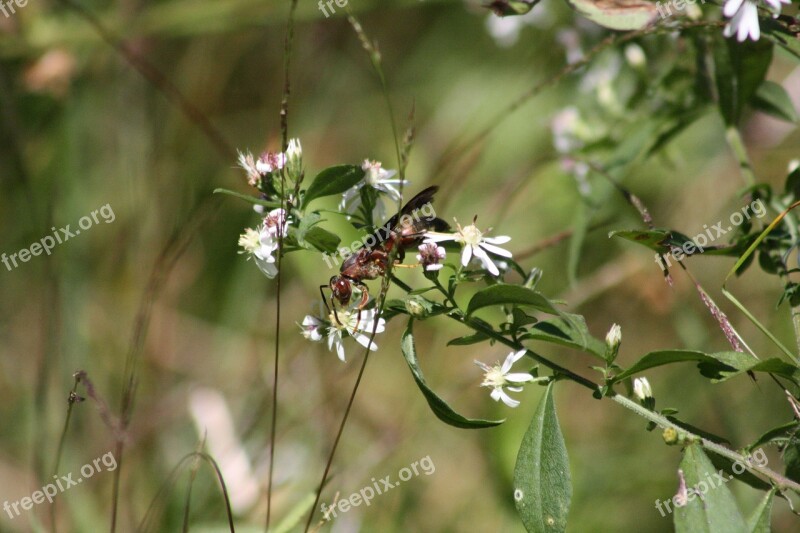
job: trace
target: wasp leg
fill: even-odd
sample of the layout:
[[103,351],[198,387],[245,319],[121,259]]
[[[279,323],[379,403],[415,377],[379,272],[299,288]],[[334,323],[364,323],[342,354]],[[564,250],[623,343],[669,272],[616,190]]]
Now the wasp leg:
[[408,264],[403,264],[398,262],[394,262],[394,267],[405,268],[413,268],[420,267],[422,263]]
[[356,284],[362,292],[361,299],[357,306],[358,311],[356,324],[353,329],[353,337],[357,333],[358,327],[360,323],[362,310],[366,305],[369,298],[369,294],[368,289],[366,285],[360,282],[356,283]]
[[327,309],[328,313],[330,313],[330,308],[328,305],[326,297],[325,297],[323,289],[328,288],[328,285],[320,285],[320,293],[324,304],[326,309]]

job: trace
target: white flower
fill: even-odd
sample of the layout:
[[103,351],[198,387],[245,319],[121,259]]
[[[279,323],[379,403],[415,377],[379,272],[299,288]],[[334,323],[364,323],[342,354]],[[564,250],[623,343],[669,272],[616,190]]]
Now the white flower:
[[486,251],[505,257],[512,257],[511,252],[494,245],[507,243],[511,238],[507,236],[489,237],[484,237],[482,232],[476,227],[474,223],[463,228],[456,222],[458,230],[455,234],[447,234],[432,232],[426,232],[426,241],[433,242],[439,242],[453,240],[464,245],[461,258],[462,265],[466,266],[474,255],[490,273],[496,276],[500,274],[496,265],[487,255]]
[[282,169],[286,162],[286,155],[279,152],[264,152],[259,158],[256,164],[256,170],[263,175]]
[[328,326],[323,320],[311,315],[307,315],[300,326],[302,330],[302,334],[305,338],[314,342],[322,341],[323,335],[322,331]]
[[252,186],[257,186],[262,174],[257,169],[252,154],[248,152],[246,153],[239,152],[239,166],[246,171],[248,178],[248,183]]
[[[327,333],[327,343],[330,350],[335,350],[339,359],[345,362],[345,354],[343,341],[345,334],[351,336],[361,345],[375,351],[378,347],[374,342],[370,343],[370,337],[375,326],[375,309],[362,310],[360,320],[358,310],[337,309],[335,315],[332,311],[329,316],[330,326]],[[376,333],[382,333],[385,328],[385,319],[379,318],[377,324]]]
[[[760,30],[758,16],[758,6],[756,0],[726,0],[723,10],[723,14],[728,18],[731,19],[724,29],[723,34],[726,37],[730,37],[735,33],[738,41],[741,42],[749,38],[756,42],[760,36]],[[769,9],[776,14],[780,13],[783,4],[790,4],[792,0],[763,0]]]
[[239,252],[249,254],[261,271],[270,279],[274,278],[277,274],[277,267],[275,264],[275,258],[273,254],[278,247],[278,242],[274,235],[271,234],[265,223],[255,229],[247,228],[244,234],[240,235],[238,244],[244,249]]
[[290,177],[297,180],[302,172],[303,161],[302,158],[303,157],[302,148],[299,139],[294,138],[289,140],[286,153],[286,159],[287,171]]
[[490,397],[496,401],[502,401],[509,407],[513,408],[519,405],[519,401],[515,400],[506,394],[504,388],[514,392],[522,392],[522,384],[535,381],[534,377],[528,373],[510,373],[511,368],[515,362],[524,356],[526,350],[524,349],[517,352],[511,352],[506,358],[502,365],[496,364],[491,367],[477,360],[473,361],[484,371],[484,379],[480,386],[491,388]]
[[618,324],[613,324],[606,336],[606,344],[609,348],[613,350],[617,348],[621,342],[621,328]]
[[441,269],[444,265],[440,263],[445,259],[446,255],[445,249],[434,242],[425,242],[419,246],[419,253],[416,257],[418,261],[422,264],[426,271],[435,271]]
[[[377,192],[387,195],[394,203],[399,202],[401,198],[400,192],[394,187],[398,185],[408,185],[408,180],[393,179],[397,171],[383,169],[381,162],[366,160],[361,164],[365,174],[364,179],[344,193],[340,205],[340,209],[349,213],[355,213],[361,205],[361,198],[360,189],[366,186],[374,188]],[[386,218],[386,210],[379,195],[373,214],[373,219],[380,222]]]
[[280,229],[284,239],[288,234],[288,224],[285,210],[280,207],[269,212],[268,214],[264,219],[264,226],[268,234],[274,239],[276,239],[276,245]]
[[649,398],[653,398],[651,387],[647,379],[643,377],[644,378],[636,378],[633,384],[634,394],[639,401],[644,401]]

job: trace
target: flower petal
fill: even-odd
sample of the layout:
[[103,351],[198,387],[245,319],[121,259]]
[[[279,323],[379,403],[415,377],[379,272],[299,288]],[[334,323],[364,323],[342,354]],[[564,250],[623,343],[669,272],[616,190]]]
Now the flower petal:
[[499,275],[499,271],[497,267],[494,263],[489,257],[484,250],[479,247],[474,247],[473,253],[477,256],[483,265],[492,275],[497,276]]
[[503,402],[504,403],[509,407],[514,408],[521,404],[520,403],[519,401],[515,400],[509,396],[502,390],[500,390],[500,397]]
[[495,237],[483,237],[482,241],[487,242],[491,244],[503,244],[509,242],[512,238],[509,236],[497,236]]
[[532,382],[534,379],[534,377],[528,373],[510,373],[505,376],[505,378],[508,382],[517,383],[523,383]]
[[470,245],[466,245],[462,251],[461,258],[462,266],[467,266],[472,256],[473,252],[473,247]]
[[497,255],[510,258],[514,256],[512,254],[510,251],[504,249],[484,242],[479,245],[486,250]]
[[724,15],[729,18],[734,16],[739,9],[744,0],[727,0],[724,6],[723,11]]

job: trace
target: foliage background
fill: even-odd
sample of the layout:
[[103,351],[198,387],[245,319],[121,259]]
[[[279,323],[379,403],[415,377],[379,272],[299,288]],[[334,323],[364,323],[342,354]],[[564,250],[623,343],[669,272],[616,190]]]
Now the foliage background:
[[[0,500],[17,500],[38,488],[37,469],[51,470],[74,371],[83,368],[116,413],[137,308],[159,253],[198,210],[208,216],[152,302],[152,319],[140,368],[140,382],[123,475],[121,528],[128,531],[139,522],[172,467],[201,440],[188,412],[188,394],[202,385],[224,394],[257,476],[265,480],[276,286],[237,254],[236,237],[257,218],[247,205],[226,197],[214,211],[207,202],[215,186],[247,190],[242,174],[205,136],[73,12],[56,2],[32,3],[0,23],[0,225],[0,252],[12,253],[109,202],[117,217],[13,271],[0,270]],[[575,180],[562,170],[552,143],[550,120],[559,109],[588,97],[579,87],[580,74],[569,77],[509,116],[463,164],[434,175],[439,158],[456,134],[477,131],[519,92],[557,74],[566,62],[558,32],[574,28],[589,47],[606,33],[574,15],[565,4],[549,0],[538,7],[550,20],[523,29],[515,46],[500,47],[486,31],[486,12],[456,1],[350,1],[368,33],[380,42],[392,98],[401,120],[413,104],[418,134],[408,173],[413,193],[434,182],[443,186],[437,214],[466,221],[477,213],[481,224],[513,237],[510,249],[519,253],[554,233],[572,227],[580,201]],[[515,453],[542,390],[528,386],[521,407],[513,411],[489,400],[472,359],[492,362],[506,355],[499,346],[488,352],[445,346],[448,339],[466,333],[444,320],[416,327],[421,362],[433,387],[466,414],[509,421],[497,430],[457,431],[433,418],[399,354],[400,320],[376,339],[381,348],[369,365],[322,501],[330,503],[336,490],[344,496],[427,455],[437,467],[434,476],[420,476],[335,520],[333,531],[522,531],[510,497]],[[83,3],[159,69],[196,105],[235,147],[257,151],[278,146],[286,2],[137,1]],[[727,343],[685,276],[670,289],[648,251],[606,236],[608,230],[641,227],[637,214],[599,178],[593,178],[602,226],[588,235],[580,257],[577,282],[571,286],[565,273],[569,250],[566,242],[521,262],[545,270],[541,289],[586,316],[591,331],[600,338],[614,321],[624,329],[619,363],[626,366],[650,350],[672,347],[724,350]],[[653,506],[676,492],[679,449],[666,447],[658,434],[644,432],[645,422],[606,402],[597,402],[572,383],[556,389],[556,402],[570,455],[575,492],[569,520],[573,531],[667,531],[672,525]],[[300,2],[293,60],[290,134],[302,139],[308,171],[373,157],[394,168],[392,138],[378,85],[362,48],[342,16],[325,19],[311,2]],[[315,488],[361,359],[354,349],[343,366],[324,346],[305,342],[296,326],[317,298],[317,286],[334,274],[320,259],[300,253],[285,260],[282,356],[274,514],[281,518]],[[647,203],[658,225],[696,234],[744,205],[730,200],[744,184],[726,144],[721,119],[711,113],[680,135],[662,156],[635,165],[624,183]],[[789,417],[778,389],[734,380],[711,388],[687,365],[648,373],[659,405],[677,407],[683,419],[742,445]],[[753,113],[742,126],[758,178],[780,187],[789,160],[797,156],[797,129]],[[59,497],[59,521],[66,530],[91,531],[108,523],[112,474],[105,473]],[[66,473],[112,449],[113,437],[90,401],[76,406],[60,473]],[[773,310],[781,288],[754,268],[733,285],[735,294],[792,346],[788,307]],[[201,470],[193,495],[192,522],[198,530],[223,524],[224,510],[209,470]],[[713,296],[733,259],[705,257],[688,265]],[[778,53],[768,78],[782,83],[799,104],[800,72]],[[164,502],[163,531],[180,527],[187,475]],[[770,349],[759,334],[722,298],[716,299],[756,351]],[[0,531],[27,531],[46,518],[46,505],[18,519],[0,516]],[[745,513],[754,508],[760,494],[742,484],[730,484]],[[548,348],[544,352],[576,369],[593,363],[588,357]],[[262,527],[263,500],[236,520],[242,529]],[[777,502],[773,525],[776,531],[789,531],[795,522],[784,503]]]

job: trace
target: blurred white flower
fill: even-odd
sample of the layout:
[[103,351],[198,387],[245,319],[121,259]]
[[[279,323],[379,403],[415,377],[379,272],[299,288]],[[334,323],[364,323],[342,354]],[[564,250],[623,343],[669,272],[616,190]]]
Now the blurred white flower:
[[473,223],[463,228],[456,222],[458,230],[455,234],[447,234],[430,231],[426,233],[426,242],[439,242],[451,240],[458,242],[464,245],[461,258],[462,265],[466,267],[473,256],[478,258],[484,267],[495,276],[500,275],[497,266],[487,254],[486,251],[505,257],[512,257],[512,253],[495,245],[510,242],[510,236],[484,237],[482,232]]
[[434,242],[425,242],[419,246],[419,253],[416,257],[418,261],[421,263],[426,271],[435,271],[441,269],[444,265],[440,263],[446,258],[446,253],[445,249]]
[[280,152],[264,152],[259,158],[256,164],[257,171],[264,175],[274,172],[283,168],[286,162],[286,155]]
[[386,209],[380,194],[387,195],[391,201],[398,203],[401,198],[400,192],[394,186],[404,186],[408,184],[408,180],[402,180],[394,178],[396,171],[383,169],[381,162],[366,160],[361,164],[365,174],[363,180],[346,191],[343,195],[340,205],[341,210],[351,214],[356,212],[362,204],[360,190],[364,187],[371,187],[379,193],[373,213],[373,219],[379,223],[386,218]]
[[260,225],[255,229],[247,228],[244,233],[240,235],[238,243],[243,250],[238,253],[249,254],[249,258],[252,258],[261,271],[270,279],[274,278],[277,274],[277,267],[275,264],[275,258],[273,254],[278,247],[278,241],[276,237],[277,232],[271,233],[265,223]]
[[[361,310],[360,319],[358,310],[337,309],[336,314],[332,311],[329,316],[330,326],[327,333],[327,342],[329,350],[335,350],[339,359],[345,362],[345,353],[343,340],[346,335],[352,337],[361,345],[375,351],[378,347],[374,342],[370,343],[370,337],[375,326],[375,309]],[[376,333],[382,333],[385,328],[385,320],[381,317],[377,322]]]
[[294,138],[289,140],[286,153],[286,164],[289,177],[293,179],[298,179],[302,173],[303,161],[303,156],[302,147],[299,139]]
[[261,176],[260,172],[257,169],[252,154],[248,152],[245,153],[239,152],[239,166],[247,172],[248,182],[251,186],[257,186]]
[[314,342],[318,342],[322,340],[323,336],[323,332],[327,325],[323,320],[311,315],[307,315],[300,326],[302,331],[302,334],[305,338]]
[[484,371],[484,379],[480,386],[492,388],[490,395],[495,401],[502,401],[509,407],[515,408],[520,402],[512,398],[506,393],[504,389],[514,392],[522,392],[522,384],[535,381],[534,377],[528,373],[509,373],[514,363],[524,356],[527,351],[523,349],[517,352],[511,352],[506,358],[502,365],[498,363],[491,367],[477,360],[473,361]]
[[267,216],[264,219],[264,226],[269,235],[275,239],[276,239],[276,245],[279,232],[281,232],[284,239],[288,234],[288,224],[285,210],[280,207],[269,212]]
[[[756,42],[760,37],[760,29],[758,17],[758,2],[755,0],[726,0],[723,10],[724,16],[731,19],[724,29],[723,34],[726,38],[736,34],[737,41],[741,42],[749,38]],[[777,14],[781,12],[782,4],[790,4],[792,0],[763,0],[766,8]]]

